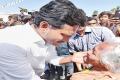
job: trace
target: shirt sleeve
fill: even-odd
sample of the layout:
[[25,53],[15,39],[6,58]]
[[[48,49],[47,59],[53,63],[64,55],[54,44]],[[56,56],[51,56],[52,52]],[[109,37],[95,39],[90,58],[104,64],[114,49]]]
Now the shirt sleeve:
[[39,76],[34,73],[32,75],[32,79],[30,80],[42,80]]
[[[4,77],[4,80],[21,80],[19,79],[26,80],[33,80],[31,79],[35,76],[32,77],[32,76],[34,72],[32,68],[30,63],[29,62],[26,57],[26,51],[22,48],[16,45],[7,43],[0,43],[0,69],[1,73],[0,71],[0,76]],[[32,79],[35,80],[41,80],[39,79]]]
[[72,38],[70,38],[67,44],[68,44],[69,52],[72,53],[76,52],[77,50],[77,49],[74,44],[75,44],[74,41],[74,39]]
[[115,38],[115,36],[113,32],[109,29],[105,27],[103,27],[101,35],[101,37],[103,41],[107,41]]
[[54,65],[59,66],[61,66],[59,63],[62,58],[65,58],[63,57],[58,57],[51,59],[49,62]]
[[59,56],[58,57],[57,52],[55,48],[55,46],[49,45],[48,44],[47,53],[48,53],[46,59],[47,62],[57,66],[62,66],[59,64],[60,60],[64,57],[61,56]]

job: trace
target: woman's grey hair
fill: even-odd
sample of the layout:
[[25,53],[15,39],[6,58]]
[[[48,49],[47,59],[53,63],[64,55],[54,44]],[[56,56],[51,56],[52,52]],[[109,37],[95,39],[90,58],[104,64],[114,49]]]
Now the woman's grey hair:
[[[104,49],[103,54],[100,55],[100,60],[102,64],[107,65],[105,67],[112,72],[116,73],[120,73],[120,39],[115,39],[114,41],[109,44],[112,45],[113,48],[109,48],[112,50],[105,50]],[[114,45],[113,46],[113,44],[114,44]]]

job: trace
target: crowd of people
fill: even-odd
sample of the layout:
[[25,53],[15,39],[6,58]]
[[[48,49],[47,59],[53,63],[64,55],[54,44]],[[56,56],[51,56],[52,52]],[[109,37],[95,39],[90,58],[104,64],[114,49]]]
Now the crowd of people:
[[[113,14],[108,11],[102,11],[99,15],[95,15],[90,17],[86,16],[86,14],[83,10],[76,7],[71,1],[67,0],[54,0],[41,7],[39,11],[30,12],[26,16],[22,10],[20,14],[15,14],[8,16],[8,21],[6,22],[0,19],[0,36],[1,34],[0,43],[0,80],[71,80],[88,80],[91,76],[91,74],[96,73],[96,75],[92,75],[91,80],[98,80],[97,78],[103,76],[107,75],[110,79],[105,79],[108,80],[119,80],[120,70],[120,10],[118,10]],[[87,73],[87,77],[85,74],[84,70],[89,70],[89,73]],[[116,77],[113,79],[111,76]],[[96,78],[97,74],[99,77]],[[102,79],[100,80],[104,80],[102,77]]]
[[35,18],[38,13],[38,11],[33,12],[29,12],[27,13],[23,11],[20,11],[20,14],[9,14],[7,21],[6,23],[3,19],[4,18],[0,18],[1,19],[0,22],[0,29],[4,29],[4,28],[18,25],[23,25],[27,23],[28,21],[29,23],[33,22],[34,16]]

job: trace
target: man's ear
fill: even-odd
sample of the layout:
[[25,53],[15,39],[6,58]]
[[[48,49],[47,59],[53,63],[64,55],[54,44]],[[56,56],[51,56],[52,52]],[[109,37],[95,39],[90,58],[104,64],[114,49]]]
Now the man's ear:
[[49,26],[50,26],[48,22],[47,21],[43,21],[41,22],[40,23],[38,29],[39,33],[45,38],[49,32],[50,28]]
[[39,28],[44,29],[48,29],[49,27],[49,25],[47,21],[42,21],[41,23],[40,21]]

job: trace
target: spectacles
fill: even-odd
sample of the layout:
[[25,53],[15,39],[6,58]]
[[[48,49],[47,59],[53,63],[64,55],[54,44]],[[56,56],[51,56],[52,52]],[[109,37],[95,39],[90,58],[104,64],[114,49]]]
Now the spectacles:
[[88,25],[92,25],[97,23],[88,23]]

